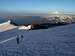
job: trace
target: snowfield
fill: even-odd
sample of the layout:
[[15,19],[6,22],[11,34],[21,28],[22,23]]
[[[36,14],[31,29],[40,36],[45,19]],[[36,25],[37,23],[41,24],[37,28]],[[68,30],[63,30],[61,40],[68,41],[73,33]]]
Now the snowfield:
[[10,30],[18,27],[16,26],[15,26],[10,23],[11,21],[9,19],[8,21],[0,23],[0,32],[1,32],[5,31]]
[[[66,25],[50,28],[46,29],[34,30],[28,30],[30,31],[22,30],[18,30],[17,28],[3,32],[0,33],[0,41],[2,41],[7,40],[9,41],[5,41],[7,42],[0,43],[0,56],[75,56],[75,24],[68,24],[70,25]],[[19,38],[19,42],[17,45],[17,38]],[[8,40],[9,39],[13,39],[12,40]],[[13,37],[14,39],[11,38]]]

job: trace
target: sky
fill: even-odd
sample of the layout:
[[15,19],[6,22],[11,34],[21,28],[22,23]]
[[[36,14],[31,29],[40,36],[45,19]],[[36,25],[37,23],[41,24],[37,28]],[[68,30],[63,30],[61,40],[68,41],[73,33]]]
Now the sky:
[[75,0],[0,0],[0,12],[6,12],[19,13],[31,12],[42,13],[48,12],[51,11],[69,11],[74,12],[75,10]]

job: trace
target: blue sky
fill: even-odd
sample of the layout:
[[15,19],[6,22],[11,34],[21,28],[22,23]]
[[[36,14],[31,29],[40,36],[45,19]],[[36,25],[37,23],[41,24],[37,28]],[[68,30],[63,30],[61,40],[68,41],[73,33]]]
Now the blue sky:
[[61,11],[75,11],[75,0],[0,0],[0,11],[7,12],[18,12],[16,13],[21,12],[43,12],[56,11],[56,10]]

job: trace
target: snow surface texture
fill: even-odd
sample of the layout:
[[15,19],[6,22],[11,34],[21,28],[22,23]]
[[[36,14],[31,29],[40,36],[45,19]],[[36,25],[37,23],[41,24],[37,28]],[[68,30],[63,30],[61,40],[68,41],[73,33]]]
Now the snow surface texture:
[[[7,38],[7,41],[10,37],[10,40],[13,36],[15,38],[6,42],[4,42],[1,44],[0,45],[0,56],[75,56],[75,24],[69,24],[71,25],[67,25],[51,28],[47,29],[33,30],[28,31],[22,30],[14,29],[4,32],[0,33],[0,41],[6,40]],[[16,37],[20,38],[19,39],[19,44],[17,44]]]

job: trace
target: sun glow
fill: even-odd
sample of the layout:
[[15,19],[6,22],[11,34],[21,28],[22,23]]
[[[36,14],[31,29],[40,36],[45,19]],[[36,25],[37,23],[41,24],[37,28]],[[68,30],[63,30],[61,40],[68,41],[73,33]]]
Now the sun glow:
[[53,14],[60,14],[58,13],[60,12],[57,11],[53,12]]

